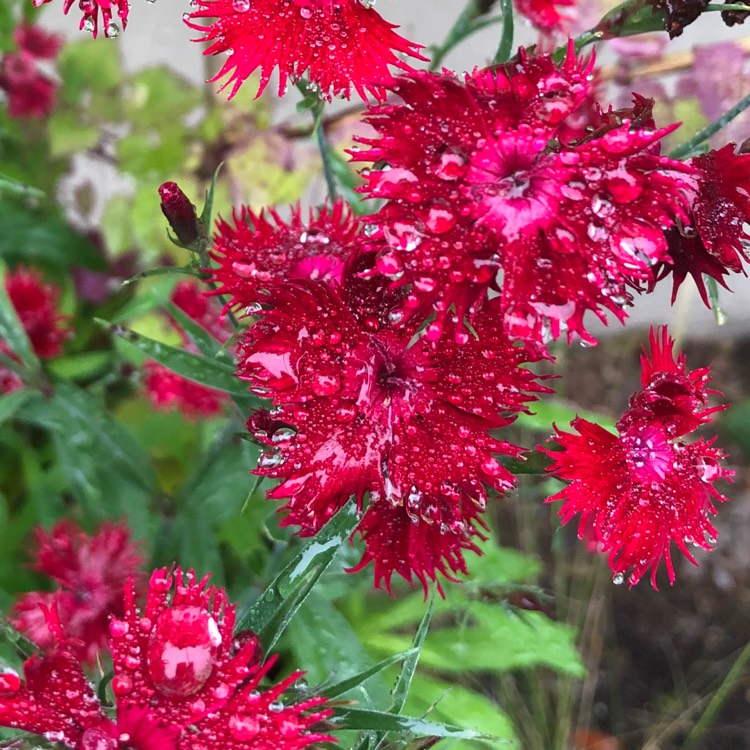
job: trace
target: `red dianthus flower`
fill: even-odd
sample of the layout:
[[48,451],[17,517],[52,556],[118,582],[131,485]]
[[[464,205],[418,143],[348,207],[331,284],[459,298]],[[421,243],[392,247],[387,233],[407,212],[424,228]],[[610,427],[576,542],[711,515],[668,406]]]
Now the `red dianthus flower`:
[[446,322],[451,334],[434,343],[423,335],[414,340],[418,325],[401,323],[400,294],[389,292],[384,278],[361,278],[374,254],[366,253],[350,262],[340,286],[308,281],[287,284],[274,292],[273,307],[248,332],[240,350],[238,375],[250,382],[253,392],[273,399],[274,410],[253,415],[248,428],[269,450],[261,455],[257,473],[284,480],[267,494],[274,499],[286,498],[284,525],[299,526],[301,535],[313,534],[354,494],[361,506],[367,492],[370,504],[359,527],[367,547],[359,568],[374,560],[375,584],[390,590],[392,573],[425,585],[441,574],[449,579],[466,571],[463,551],[474,550],[489,489],[502,494],[513,486],[514,478],[492,454],[519,455],[520,449],[494,437],[490,431],[507,426],[534,396],[529,393],[547,391],[521,363],[542,358],[534,348],[511,344],[491,303],[474,319],[476,338],[465,333],[456,318]]
[[0,62],[0,89],[5,91],[8,101],[8,115],[13,118],[25,117],[42,118],[50,114],[56,103],[59,84],[48,76],[40,65],[40,61],[53,61],[59,52],[62,42],[58,35],[48,33],[37,27],[22,23],[14,31],[14,39],[19,51],[6,54]]
[[[383,84],[390,79],[389,65],[408,71],[409,66],[396,56],[400,53],[425,60],[419,53],[421,46],[407,40],[395,33],[394,26],[385,21],[369,4],[354,0],[197,0],[199,9],[190,13],[189,27],[206,33],[199,41],[211,42],[204,54],[228,53],[228,58],[214,80],[227,76],[223,89],[231,84],[230,98],[236,94],[240,87],[255,70],[260,69],[260,84],[256,97],[263,93],[274,69],[279,68],[279,95],[285,91],[288,79],[297,82],[305,73],[326,98],[341,95],[349,98],[351,86],[365,100],[368,94],[380,99],[384,98]],[[209,27],[193,24],[191,20],[215,18]]]
[[[225,393],[188,379],[153,361],[147,361],[144,366],[144,386],[149,399],[157,408],[167,410],[176,408],[188,418],[212,417],[220,414],[228,398]],[[190,281],[182,281],[176,285],[171,297],[171,301],[223,345],[229,340],[232,332],[226,320],[222,318],[220,308],[199,287],[197,283]],[[172,325],[182,336],[184,348],[189,351],[197,351],[196,347],[176,320],[170,318]]]
[[47,741],[78,750],[212,750],[219,747],[229,750],[298,750],[332,738],[309,730],[331,712],[321,708],[324,698],[312,697],[294,705],[280,702],[281,694],[302,674],[298,671],[262,693],[258,686],[276,659],[272,658],[259,667],[259,642],[248,633],[232,637],[236,610],[228,601],[224,589],[207,586],[208,577],[197,583],[193,572],[158,570],[152,574],[144,611],[139,611],[132,582],[124,588],[125,611],[123,617],[109,621],[109,641],[114,673],[110,687],[115,697],[115,716],[100,704],[76,657],[56,625],[53,611],[48,617],[57,643],[44,654],[32,656],[24,666],[25,682],[11,670],[0,674],[0,726],[20,729],[44,736]]
[[655,280],[661,280],[671,273],[673,277],[672,302],[676,297],[678,289],[688,274],[692,276],[705,304],[710,306],[702,274],[707,274],[726,287],[725,275],[743,271],[743,261],[748,260],[748,238],[743,225],[750,221],[750,154],[736,154],[734,144],[729,144],[719,150],[714,150],[691,159],[688,163],[698,170],[698,186],[688,219],[669,232],[669,257],[655,269]]
[[[130,6],[130,0],[78,0],[77,5],[82,14],[79,28],[86,32],[90,32],[96,39],[99,28],[99,17],[100,13],[106,37],[115,37],[119,35],[121,29],[113,19],[113,13],[117,14],[124,30],[127,25]],[[66,16],[76,0],[63,0],[63,11]],[[34,6],[39,7],[52,1],[50,0],[32,0]]]
[[631,398],[629,408],[618,423],[616,434],[579,417],[572,424],[579,434],[556,431],[555,439],[562,447],[562,452],[543,449],[555,462],[549,470],[572,483],[546,501],[564,501],[559,514],[564,524],[580,513],[579,536],[609,555],[609,565],[618,584],[629,573],[628,581],[632,587],[650,568],[652,585],[656,588],[657,567],[665,560],[670,583],[674,583],[675,576],[670,550],[672,541],[693,564],[688,543],[710,551],[718,533],[708,517],[717,513],[713,502],[726,500],[713,486],[717,478],[729,479],[734,473],[718,465],[725,453],[711,446],[714,440],[685,443],[681,439],[700,425],[711,421],[711,413],[722,407],[706,407],[708,393],[719,393],[708,389],[708,368],[687,372],[684,355],[673,356],[674,342],[664,328],[660,338],[656,331],[650,332],[651,358],[643,354],[642,389]]
[[518,62],[470,74],[462,82],[450,74],[418,73],[399,79],[389,87],[403,102],[371,108],[368,120],[381,137],[361,140],[370,147],[354,155],[355,160],[376,162],[373,168],[364,170],[366,193],[389,201],[372,219],[372,232],[381,231],[389,247],[378,260],[377,269],[400,285],[409,284],[413,292],[408,299],[414,310],[434,306],[437,330],[452,304],[461,317],[475,314],[490,288],[501,293],[501,308],[512,336],[541,339],[558,336],[563,329],[593,342],[582,321],[589,309],[605,320],[605,309],[624,319],[630,279],[651,279],[651,265],[667,255],[664,229],[685,216],[683,190],[692,186],[692,168],[657,155],[659,140],[676,126],[660,130],[643,126],[643,99],[628,113],[602,113],[600,126],[569,141],[560,141],[560,134],[574,135],[565,122],[585,101],[591,82],[591,64],[577,60],[572,48],[558,67],[550,56],[530,57],[521,49]]
[[32,592],[22,595],[12,609],[9,621],[40,648],[47,649],[54,645],[55,639],[48,626],[45,611],[55,607],[64,636],[75,641],[71,648],[75,650],[77,657],[90,664],[94,662],[99,651],[106,646],[109,616],[121,616],[123,612],[122,588],[143,561],[124,524],[106,523],[91,537],[71,521],[61,521],[48,533],[41,529],[35,531],[37,547],[36,559],[33,567],[59,584],[60,588],[53,592]]
[[303,220],[300,205],[292,206],[290,220],[284,221],[275,208],[268,208],[257,214],[246,206],[233,213],[234,225],[222,219],[218,220],[211,255],[218,265],[210,269],[218,286],[217,293],[228,296],[231,307],[255,309],[266,298],[263,292],[272,290],[281,283],[293,279],[316,279],[339,282],[344,264],[360,232],[360,227],[349,205],[338,199],[332,206],[310,211],[308,218]]
[[[71,333],[64,315],[60,313],[58,307],[60,292],[58,288],[50,284],[46,284],[35,270],[21,267],[8,273],[5,279],[5,287],[10,300],[37,356],[43,359],[54,357],[62,353],[63,342]],[[22,382],[16,373],[0,364],[0,392],[7,393],[22,386]],[[4,340],[0,339],[0,353],[14,359],[15,355]]]

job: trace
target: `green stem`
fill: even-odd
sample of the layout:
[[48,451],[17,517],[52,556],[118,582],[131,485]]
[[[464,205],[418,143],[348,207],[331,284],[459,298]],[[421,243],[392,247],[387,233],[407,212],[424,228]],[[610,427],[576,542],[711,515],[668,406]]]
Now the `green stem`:
[[743,3],[728,3],[726,4],[708,4],[704,10],[704,11],[731,11],[733,10],[750,12],[750,5]]
[[320,106],[316,107],[314,115],[314,131],[321,156],[329,200],[333,203],[337,196],[337,190],[333,166],[330,154],[330,146],[325,133],[323,123],[323,113],[324,107],[321,101]]
[[483,21],[476,21],[487,12],[487,3],[482,0],[468,0],[467,4],[451,28],[442,44],[432,47],[432,59],[429,66],[430,72],[438,69],[446,55],[461,41],[476,31],[498,20],[494,18]]
[[700,740],[714,720],[735,687],[750,659],[750,642],[748,642],[706,707],[703,713],[693,726],[683,745],[681,750],[688,750]]
[[681,159],[690,155],[696,148],[738,116],[750,106],[750,94],[745,97],[718,119],[705,127],[699,131],[689,140],[671,152],[670,157],[674,159]]
[[511,55],[513,43],[514,31],[513,9],[512,0],[502,0],[502,33],[500,42],[497,51],[493,60],[493,64],[499,64],[507,62]]

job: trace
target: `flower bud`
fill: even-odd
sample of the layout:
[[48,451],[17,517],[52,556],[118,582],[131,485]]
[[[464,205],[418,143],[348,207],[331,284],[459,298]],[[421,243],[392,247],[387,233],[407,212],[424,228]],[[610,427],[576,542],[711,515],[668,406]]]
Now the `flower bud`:
[[179,242],[185,247],[189,247],[204,235],[204,229],[197,216],[195,207],[178,185],[174,182],[166,182],[159,187],[159,192],[161,199],[161,208]]

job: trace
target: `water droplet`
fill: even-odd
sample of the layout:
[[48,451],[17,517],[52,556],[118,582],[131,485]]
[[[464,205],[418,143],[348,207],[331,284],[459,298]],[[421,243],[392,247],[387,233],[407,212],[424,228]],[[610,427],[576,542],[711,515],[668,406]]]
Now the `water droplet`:
[[131,692],[133,688],[133,683],[131,678],[126,675],[116,675],[112,680],[111,687],[112,685],[112,691],[118,696],[122,696]]
[[309,686],[307,680],[301,677],[295,681],[293,686],[295,690],[302,691],[306,691]]
[[129,630],[129,625],[125,620],[113,619],[109,623],[109,633],[112,638],[119,638],[127,634]]
[[95,27],[95,23],[92,17],[88,16],[90,17],[86,17],[81,27],[81,30],[87,33],[93,33]]
[[622,573],[617,573],[612,577],[613,584],[617,585],[621,585],[624,581],[624,577]]
[[337,393],[341,388],[341,382],[339,376],[334,373],[318,373],[312,378],[311,387],[313,392],[319,396],[328,396]]
[[451,230],[456,225],[456,218],[452,211],[445,207],[432,206],[428,211],[425,221],[425,226],[432,232],[436,234],[442,234]]
[[9,696],[19,692],[21,688],[21,681],[17,673],[13,671],[6,671],[0,674],[0,695]]
[[231,735],[238,741],[243,742],[250,740],[257,736],[260,731],[260,723],[254,716],[238,714],[230,717],[228,724]]
[[90,728],[85,730],[77,746],[78,750],[116,750],[119,746],[118,740],[108,734],[104,730],[97,728]]
[[243,13],[249,11],[251,6],[251,0],[233,0],[232,5],[234,10],[239,13]]
[[312,15],[312,11],[310,8],[306,7],[301,7],[299,13],[300,11],[300,16],[301,16],[305,19],[309,19]]
[[213,670],[218,647],[221,642],[221,635],[216,622],[205,610],[197,606],[174,606],[162,612],[157,621],[148,643],[147,662],[148,670],[155,688],[165,695],[172,697],[186,697],[199,691],[209,678]]
[[276,444],[289,441],[295,437],[297,433],[293,428],[283,427],[276,430],[273,434],[271,439],[274,444]]
[[357,410],[353,403],[346,402],[341,404],[334,414],[334,417],[336,421],[342,424],[346,424],[352,422],[355,418],[357,414]]
[[282,454],[273,452],[275,453],[262,453],[258,462],[259,467],[263,469],[270,469],[280,465],[284,459]]
[[503,471],[502,466],[494,457],[489,457],[482,463],[481,467],[484,472],[490,476],[497,476]]
[[117,38],[120,33],[120,29],[118,25],[114,22],[110,22],[106,27],[105,34],[107,38]]
[[269,703],[268,708],[271,712],[278,713],[282,712],[285,706],[283,702],[277,700]]

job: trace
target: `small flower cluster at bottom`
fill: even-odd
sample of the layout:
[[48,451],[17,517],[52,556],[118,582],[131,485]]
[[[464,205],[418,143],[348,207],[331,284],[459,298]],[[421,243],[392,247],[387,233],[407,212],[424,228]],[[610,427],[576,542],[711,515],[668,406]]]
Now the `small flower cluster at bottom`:
[[273,656],[263,663],[259,641],[250,630],[234,634],[235,612],[223,589],[208,585],[208,577],[197,582],[193,571],[178,570],[156,569],[150,578],[144,609],[138,608],[133,580],[124,587],[124,616],[109,620],[109,646],[114,672],[111,685],[115,705],[113,715],[97,698],[97,693],[89,682],[53,608],[45,613],[56,642],[49,649],[26,660],[23,679],[13,671],[0,672],[0,726],[32,732],[57,745],[78,750],[212,750],[219,747],[229,750],[301,750],[314,743],[333,739],[314,730],[317,723],[331,715],[323,697],[307,697],[299,703],[285,703],[281,696],[303,674],[297,671],[270,688],[261,691],[260,684],[275,662]]

